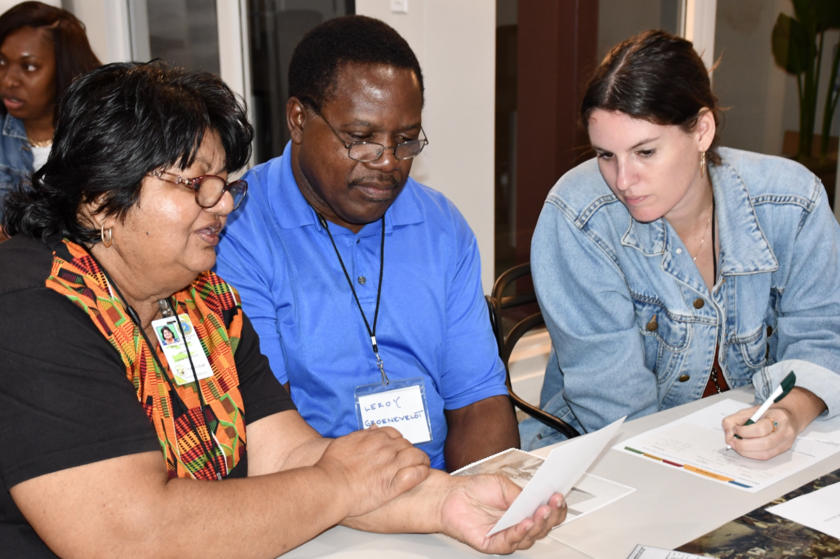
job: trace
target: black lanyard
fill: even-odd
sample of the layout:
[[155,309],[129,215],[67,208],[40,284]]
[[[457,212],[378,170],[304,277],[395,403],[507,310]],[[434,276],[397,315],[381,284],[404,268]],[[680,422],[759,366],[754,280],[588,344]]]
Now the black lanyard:
[[377,361],[377,365],[381,373],[383,386],[388,386],[390,382],[385,372],[383,362],[379,354],[375,335],[381,296],[384,265],[385,221],[384,214],[381,220],[382,224],[380,254],[380,263],[379,280],[373,324],[373,329],[369,324],[361,305],[351,279],[329,229],[328,223],[324,217],[318,212],[316,212],[321,225],[327,232],[345,276],[352,292],[362,317],[371,341],[373,351]]

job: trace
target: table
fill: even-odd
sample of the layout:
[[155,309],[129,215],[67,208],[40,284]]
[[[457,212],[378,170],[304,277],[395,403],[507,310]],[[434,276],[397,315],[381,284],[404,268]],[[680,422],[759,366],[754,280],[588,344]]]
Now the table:
[[[541,559],[571,558],[625,559],[635,545],[641,543],[662,548],[673,549],[798,487],[815,478],[840,468],[840,455],[833,456],[760,492],[749,493],[618,451],[606,448],[589,471],[604,478],[633,487],[636,491],[614,503],[555,530],[551,535],[561,539],[563,544],[550,537],[536,543],[530,550],[515,552],[514,557]],[[427,535],[406,534],[392,535],[369,534],[342,527],[336,527],[283,556],[296,559],[320,557],[358,559],[385,557],[396,559],[487,557],[441,534]],[[753,403],[753,388],[748,386],[625,423],[610,446],[698,410],[724,398]],[[547,447],[534,453],[545,456],[555,447]]]

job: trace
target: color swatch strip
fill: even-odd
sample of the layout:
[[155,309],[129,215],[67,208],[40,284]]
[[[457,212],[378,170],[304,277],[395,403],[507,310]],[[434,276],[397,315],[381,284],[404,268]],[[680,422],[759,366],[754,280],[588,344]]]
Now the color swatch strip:
[[697,474],[709,477],[716,480],[746,488],[752,487],[736,481],[732,478],[716,474],[688,464],[681,464],[655,456],[651,454],[626,446],[623,448],[630,452],[676,467],[682,468]]

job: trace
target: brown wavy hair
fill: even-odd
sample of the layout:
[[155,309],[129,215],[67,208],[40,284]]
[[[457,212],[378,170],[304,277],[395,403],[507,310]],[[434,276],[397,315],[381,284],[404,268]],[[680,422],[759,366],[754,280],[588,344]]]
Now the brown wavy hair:
[[[693,130],[703,109],[711,110],[717,129],[721,126],[722,115],[717,98],[712,92],[708,72],[702,60],[689,41],[660,30],[643,32],[613,47],[596,70],[587,87],[580,110],[582,125],[587,129],[589,117],[597,109],[621,113],[659,125],[677,125],[686,132]],[[711,163],[717,165],[721,162],[718,150],[720,140],[717,134],[706,154]]]

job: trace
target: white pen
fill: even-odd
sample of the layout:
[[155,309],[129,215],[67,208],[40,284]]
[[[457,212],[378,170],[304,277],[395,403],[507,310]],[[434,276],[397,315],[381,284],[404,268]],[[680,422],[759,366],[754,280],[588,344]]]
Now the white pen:
[[[792,370],[781,382],[781,383],[744,425],[751,425],[760,420],[773,403],[779,402],[794,388],[796,378],[795,374]],[[736,433],[735,438],[742,439]],[[727,445],[727,450],[731,449],[731,445]]]

